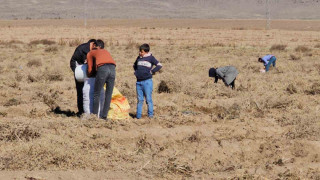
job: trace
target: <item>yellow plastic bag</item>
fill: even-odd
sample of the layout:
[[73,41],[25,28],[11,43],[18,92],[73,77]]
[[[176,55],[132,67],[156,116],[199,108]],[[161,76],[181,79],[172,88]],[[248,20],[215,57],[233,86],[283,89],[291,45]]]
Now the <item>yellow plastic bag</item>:
[[112,98],[109,111],[108,114],[108,119],[119,119],[117,120],[124,119],[128,119],[129,117],[130,106],[126,97],[125,98],[115,86],[113,90]]

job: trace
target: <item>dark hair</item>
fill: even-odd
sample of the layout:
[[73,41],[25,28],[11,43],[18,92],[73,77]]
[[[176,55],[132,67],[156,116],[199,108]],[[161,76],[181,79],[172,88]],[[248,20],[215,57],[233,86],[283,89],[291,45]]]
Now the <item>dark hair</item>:
[[209,71],[209,77],[216,77],[216,69],[214,68],[210,68]]
[[91,39],[87,42],[89,43],[93,42],[96,43],[96,39]]
[[258,61],[261,62],[262,62],[262,58],[258,58]]
[[139,47],[139,51],[143,51],[142,50],[147,53],[150,51],[150,46],[147,44],[143,44]]
[[104,49],[104,42],[100,39],[98,39],[95,44],[97,46],[101,48],[102,49]]

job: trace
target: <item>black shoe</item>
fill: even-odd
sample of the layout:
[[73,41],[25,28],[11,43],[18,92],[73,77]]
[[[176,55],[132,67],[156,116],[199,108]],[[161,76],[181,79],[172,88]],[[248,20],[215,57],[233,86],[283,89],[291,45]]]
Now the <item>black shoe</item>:
[[108,120],[107,117],[100,117],[100,119],[107,121]]
[[80,116],[84,113],[82,112],[77,112],[76,115],[78,117],[82,117]]

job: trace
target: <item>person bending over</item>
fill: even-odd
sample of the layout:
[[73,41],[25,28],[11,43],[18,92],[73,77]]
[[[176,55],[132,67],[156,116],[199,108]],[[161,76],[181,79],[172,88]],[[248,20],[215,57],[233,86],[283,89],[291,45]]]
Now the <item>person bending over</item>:
[[95,45],[97,46],[87,54],[88,68],[88,77],[92,77],[94,70],[92,69],[96,69],[95,82],[94,88],[93,109],[93,114],[94,114],[98,115],[99,107],[99,102],[101,91],[101,90],[106,83],[105,100],[104,105],[100,108],[102,108],[102,112],[100,114],[100,118],[103,119],[107,120],[108,110],[109,112],[114,85],[116,74],[116,63],[108,51],[104,49],[104,42],[101,40],[97,40],[97,41]]
[[210,68],[209,71],[209,77],[211,77],[215,78],[214,84],[218,82],[218,79],[222,79],[226,86],[230,86],[233,89],[235,89],[235,81],[238,74],[239,73],[237,69],[233,66],[224,66],[226,67],[221,67],[214,69],[216,68]]
[[265,72],[268,72],[269,71],[269,67],[270,67],[272,63],[273,67],[275,67],[276,63],[276,57],[273,55],[267,55],[261,58],[258,58],[258,61],[264,64],[265,68]]

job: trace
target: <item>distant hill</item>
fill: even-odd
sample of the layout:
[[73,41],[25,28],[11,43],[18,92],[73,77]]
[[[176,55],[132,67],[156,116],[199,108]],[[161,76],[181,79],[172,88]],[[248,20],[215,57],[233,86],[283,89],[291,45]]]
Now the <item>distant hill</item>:
[[[86,14],[88,18],[176,18],[209,18],[244,19],[260,19],[266,17],[266,0],[2,0],[0,8],[0,19],[57,19],[84,18]],[[270,11],[272,19],[320,19],[320,0],[270,0]]]

